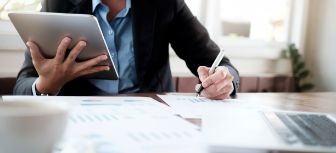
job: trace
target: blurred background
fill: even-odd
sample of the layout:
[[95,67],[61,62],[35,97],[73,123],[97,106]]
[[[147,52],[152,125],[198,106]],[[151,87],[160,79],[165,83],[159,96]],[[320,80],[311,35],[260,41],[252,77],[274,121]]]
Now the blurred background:
[[[335,81],[336,71],[334,67],[334,63],[336,56],[336,29],[335,31],[336,21],[334,16],[336,13],[336,0],[185,0],[192,12],[208,30],[213,40],[219,45],[221,49],[225,50],[227,55],[240,72],[241,78],[241,87],[240,92],[292,92],[315,91],[336,91],[336,83]],[[5,78],[0,81],[0,88],[10,88],[14,81],[23,61],[23,54],[25,46],[12,25],[8,20],[7,13],[11,11],[39,11],[41,7],[40,0],[0,0],[0,78]],[[177,91],[182,92],[192,92],[194,87],[192,84],[196,84],[198,81],[186,67],[184,61],[179,59],[171,48],[171,65]]]

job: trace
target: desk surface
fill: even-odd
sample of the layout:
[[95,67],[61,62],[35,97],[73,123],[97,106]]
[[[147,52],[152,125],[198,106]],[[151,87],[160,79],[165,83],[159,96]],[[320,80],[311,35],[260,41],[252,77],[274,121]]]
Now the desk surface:
[[[259,105],[262,105],[273,108],[278,109],[287,110],[300,111],[319,112],[332,113],[336,113],[336,92],[332,93],[328,93],[240,93],[234,98],[248,103]],[[153,93],[154,94],[130,94],[125,96],[137,96],[151,97],[162,103],[164,103],[157,95]],[[197,125],[202,129],[202,119],[185,119]],[[178,95],[196,95],[193,93],[175,93]],[[119,95],[124,96],[126,95]],[[1,101],[1,95],[0,98]]]
[[[241,100],[248,103],[262,105],[273,108],[277,109],[297,111],[319,112],[332,113],[336,113],[336,92],[320,92],[318,93],[239,93],[234,99]],[[165,102],[159,98],[156,93],[148,93],[144,94],[129,94],[125,96],[135,96],[151,97],[160,102],[163,103]],[[195,95],[195,93],[173,93],[179,95]],[[2,101],[2,97],[0,95],[0,102]],[[124,96],[126,95],[119,95]]]
[[[241,100],[248,103],[261,105],[272,108],[277,109],[295,111],[317,112],[330,113],[336,113],[336,92],[321,92],[319,93],[238,93],[234,99]],[[138,96],[151,97],[160,102],[163,103],[165,102],[159,98],[156,94],[130,94],[130,96]],[[187,118],[186,120],[202,128],[202,119],[196,119]],[[175,93],[178,95],[195,95],[195,93]]]
[[[332,113],[336,113],[336,92],[320,92],[318,93],[240,93],[233,99],[238,99],[248,103],[262,104],[262,105],[277,109],[297,111],[319,112]],[[161,99],[154,94],[130,94],[133,96],[142,96],[151,97],[162,103],[165,103]],[[178,95],[196,95],[189,93],[175,93]]]

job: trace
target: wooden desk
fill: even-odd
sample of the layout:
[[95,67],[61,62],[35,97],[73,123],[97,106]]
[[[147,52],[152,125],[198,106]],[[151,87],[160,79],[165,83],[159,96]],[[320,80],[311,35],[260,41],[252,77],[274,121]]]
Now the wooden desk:
[[237,99],[243,100],[247,102],[260,104],[274,108],[278,109],[298,111],[316,112],[335,113],[336,113],[336,93],[334,92],[325,93],[327,92],[323,93],[267,93],[245,94],[238,94]]
[[[262,105],[273,108],[278,109],[286,110],[301,111],[318,112],[331,113],[336,113],[336,92],[331,93],[239,93],[235,99],[238,99],[247,103],[254,104]],[[152,93],[153,94],[129,94],[125,96],[137,96],[151,97],[162,103],[164,103],[156,94]],[[197,125],[202,129],[202,119],[185,119]],[[195,95],[195,93],[175,93],[178,95]],[[119,95],[124,96],[126,95]],[[1,102],[1,95],[0,100]]]
[[[235,98],[243,101],[247,103],[252,103],[260,105],[261,104],[265,106],[277,109],[297,111],[317,112],[332,113],[336,113],[336,92],[324,92],[322,93],[239,93]],[[138,96],[151,97],[160,102],[165,103],[154,93],[149,93],[145,94],[127,94],[130,96]],[[186,119],[200,126],[202,121],[195,119]],[[181,95],[195,95],[195,93],[175,93]]]
[[[242,100],[247,103],[254,104],[262,105],[268,107],[276,109],[295,111],[315,112],[332,113],[336,113],[336,92],[323,92],[318,93],[238,93],[234,99]],[[167,104],[156,95],[158,94],[150,94],[128,94],[131,96],[138,96],[151,97],[160,102],[165,104]],[[186,120],[191,122],[201,127],[202,125],[202,119],[195,119],[187,118]],[[172,93],[178,95],[195,95],[195,93]]]
[[[259,105],[261,104],[265,106],[277,109],[297,111],[318,112],[332,113],[336,113],[336,92],[321,92],[319,93],[239,93],[234,99],[242,100],[247,103],[257,104]],[[132,96],[140,96],[151,97],[160,102],[165,103],[161,99],[154,94],[129,94]],[[195,95],[195,93],[175,93],[178,95]]]
[[[265,106],[277,109],[288,110],[298,111],[319,112],[332,113],[336,113],[336,92],[322,92],[318,93],[240,93],[233,99],[238,99],[251,104],[256,104],[260,105],[261,104]],[[126,96],[136,96],[151,97],[160,102],[165,104],[157,95],[156,93],[147,93],[145,94],[127,94]],[[179,95],[195,95],[195,93],[173,93]],[[126,95],[119,95],[124,96]],[[0,98],[1,101],[1,95]]]

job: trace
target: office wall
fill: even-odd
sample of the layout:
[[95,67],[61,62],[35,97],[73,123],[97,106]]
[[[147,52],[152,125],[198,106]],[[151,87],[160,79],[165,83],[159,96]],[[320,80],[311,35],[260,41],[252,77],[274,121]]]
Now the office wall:
[[14,28],[10,22],[6,21],[0,21],[0,78],[5,77],[14,77],[18,74],[17,73],[22,65],[24,59],[24,55],[23,55],[25,48],[25,46],[21,39],[16,32],[15,28]]
[[21,67],[24,60],[24,58],[23,51],[19,51],[11,50],[10,51],[0,50],[0,78],[7,77],[16,77],[18,72]]
[[311,0],[309,19],[308,31],[307,32],[305,57],[307,61],[309,67],[313,73],[312,80],[316,85],[315,91],[336,91],[336,20],[335,16],[336,12],[336,0]]

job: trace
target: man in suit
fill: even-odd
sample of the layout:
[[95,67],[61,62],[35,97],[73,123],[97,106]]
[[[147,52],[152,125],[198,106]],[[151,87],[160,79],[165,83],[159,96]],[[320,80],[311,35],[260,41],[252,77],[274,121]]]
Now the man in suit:
[[33,42],[27,42],[28,49],[25,53],[25,60],[22,68],[18,75],[18,79],[14,90],[14,94],[25,95],[104,95],[123,93],[154,92],[170,92],[174,91],[171,72],[169,64],[169,43],[179,57],[183,59],[194,75],[199,76],[201,82],[205,89],[200,93],[204,96],[213,99],[224,99],[235,94],[239,87],[239,76],[237,71],[226,57],[222,60],[220,66],[216,70],[214,74],[208,75],[209,68],[218,54],[220,49],[209,37],[208,32],[192,14],[183,0],[61,0],[45,0],[42,4],[42,11],[49,12],[86,14],[91,14],[96,16],[101,27],[110,52],[113,56],[113,60],[116,65],[120,78],[118,81],[86,79],[81,76],[97,72],[110,70],[108,66],[94,66],[108,58],[104,55],[82,62],[76,62],[75,59],[86,46],[86,42],[80,41],[71,51],[69,56],[65,57],[65,53],[71,42],[71,38],[64,38],[59,45],[56,56],[52,59],[47,59],[43,57],[37,44]]

